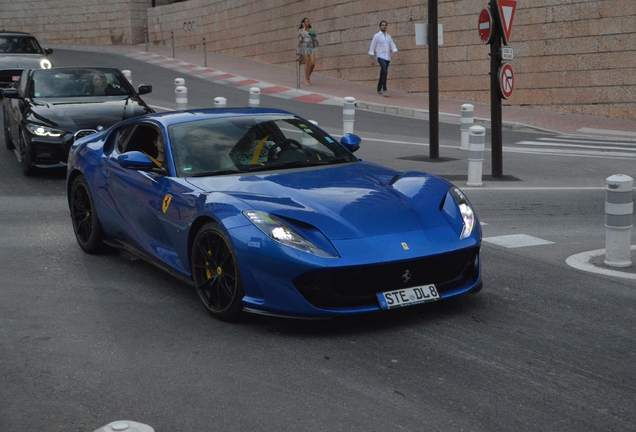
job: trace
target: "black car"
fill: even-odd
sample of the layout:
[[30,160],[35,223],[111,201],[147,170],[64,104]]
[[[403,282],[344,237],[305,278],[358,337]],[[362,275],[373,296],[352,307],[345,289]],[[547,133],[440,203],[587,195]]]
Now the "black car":
[[19,79],[20,74],[24,68],[45,69],[50,69],[53,65],[48,56],[54,52],[49,48],[43,49],[34,36],[28,33],[20,32],[0,31],[0,88],[7,87]]
[[152,85],[140,85],[137,92],[119,70],[115,68],[83,67],[70,67],[68,68],[36,69],[25,69],[17,82],[2,90],[4,97],[3,101],[5,142],[8,149],[14,149],[18,160],[22,162],[24,175],[33,175],[37,168],[65,167],[70,147],[77,138],[107,128],[120,121],[137,116],[154,112],[138,95],[152,92]]

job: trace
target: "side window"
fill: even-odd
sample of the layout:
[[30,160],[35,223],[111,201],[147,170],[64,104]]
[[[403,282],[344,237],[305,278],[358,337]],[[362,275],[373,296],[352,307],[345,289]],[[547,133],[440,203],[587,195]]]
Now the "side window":
[[116,148],[118,153],[123,153],[127,151],[126,146],[129,138],[136,127],[136,125],[132,125],[125,128],[119,131],[117,138],[117,143]]

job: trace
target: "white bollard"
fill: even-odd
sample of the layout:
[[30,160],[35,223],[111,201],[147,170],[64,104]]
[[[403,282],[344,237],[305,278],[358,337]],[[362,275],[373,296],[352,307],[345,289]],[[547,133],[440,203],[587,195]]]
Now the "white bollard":
[[473,125],[474,121],[474,106],[471,104],[463,104],[461,107],[461,138],[460,149],[464,150],[468,150],[469,140],[469,128]]
[[122,73],[127,80],[128,80],[131,85],[133,84],[132,79],[132,72],[129,70],[122,70]]
[[187,104],[188,100],[187,95],[187,88],[184,86],[179,86],[175,88],[176,109],[179,110],[186,110],[187,108]]
[[605,221],[606,233],[606,255],[605,264],[612,267],[629,267],[632,265],[630,253],[631,234],[633,210],[633,179],[626,175],[619,174],[608,177],[606,181]]
[[343,135],[349,133],[353,133],[354,128],[355,108],[356,99],[353,97],[344,97],[343,114]]
[[175,88],[181,86],[185,86],[185,79],[181,78],[177,78],[174,80],[175,86]]
[[118,432],[116,431],[125,432],[154,432],[154,428],[146,424],[140,423],[133,421],[125,420],[123,421],[118,421],[112,422],[97,429],[93,432]]
[[469,128],[468,161],[468,177],[467,186],[483,186],[482,179],[482,174],[485,145],[485,127],[475,125]]
[[251,107],[259,107],[260,103],[260,92],[261,94],[260,88],[256,87],[251,87],[249,91],[249,95],[248,106]]
[[223,97],[215,97],[214,100],[214,106],[218,108],[223,108],[227,106],[227,99]]

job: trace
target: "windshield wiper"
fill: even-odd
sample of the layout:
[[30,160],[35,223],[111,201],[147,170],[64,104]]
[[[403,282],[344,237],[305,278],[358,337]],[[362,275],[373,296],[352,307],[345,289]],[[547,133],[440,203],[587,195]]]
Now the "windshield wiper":
[[201,173],[196,174],[189,177],[202,177],[213,176],[231,174],[237,174],[241,173],[241,171],[236,169],[232,170],[233,169],[230,169],[226,170],[219,170]]

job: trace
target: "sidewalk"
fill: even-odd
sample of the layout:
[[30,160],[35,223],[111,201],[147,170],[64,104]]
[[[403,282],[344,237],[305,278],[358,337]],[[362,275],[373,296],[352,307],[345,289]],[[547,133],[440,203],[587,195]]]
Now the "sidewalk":
[[[312,75],[312,84],[308,88],[304,84],[304,71],[301,69],[301,87],[297,89],[297,70],[213,52],[207,52],[207,63],[202,50],[175,49],[175,58],[172,57],[172,48],[148,45],[148,53],[144,44],[130,46],[58,46],[59,49],[110,51],[213,81],[248,90],[252,87],[259,87],[262,95],[276,96],[309,103],[332,104],[342,105],[344,97],[350,96],[356,98],[356,108],[418,118],[428,119],[428,95],[390,91],[390,97],[384,97],[377,94],[373,86],[332,78],[315,71]],[[509,130],[532,130],[549,131],[566,134],[584,134],[636,140],[636,121],[572,114],[565,114],[503,106],[503,128]],[[490,125],[490,104],[439,98],[440,122],[460,124],[462,104],[471,103],[474,107],[475,124]]]

